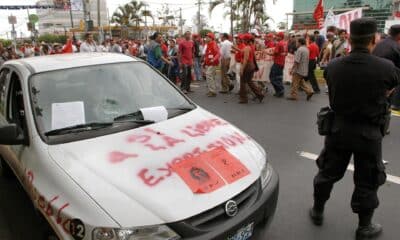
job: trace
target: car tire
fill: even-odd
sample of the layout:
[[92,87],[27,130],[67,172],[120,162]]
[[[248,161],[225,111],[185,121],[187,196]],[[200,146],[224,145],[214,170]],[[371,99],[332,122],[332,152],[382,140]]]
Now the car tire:
[[0,176],[1,176],[7,179],[11,179],[14,178],[14,174],[12,170],[3,158],[0,155]]
[[41,239],[46,240],[59,240],[59,239],[54,231],[46,219],[40,211],[35,207],[34,208],[35,212],[37,216],[39,224],[39,228],[41,237]]

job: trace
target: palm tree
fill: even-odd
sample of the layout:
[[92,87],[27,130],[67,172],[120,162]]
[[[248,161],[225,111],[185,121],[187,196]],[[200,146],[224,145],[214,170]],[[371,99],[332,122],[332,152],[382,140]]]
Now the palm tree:
[[142,8],[146,7],[144,3],[136,0],[132,0],[132,1],[128,3],[118,7],[114,13],[113,13],[111,21],[118,24],[122,26],[130,26],[132,22],[133,24],[134,22],[137,27],[142,21],[143,12],[147,12]]
[[[240,27],[241,31],[249,31],[251,27],[253,27],[258,24],[265,24],[265,18],[266,14],[265,9],[266,0],[236,0],[232,2],[232,10],[234,9],[238,11],[235,15],[235,11],[231,18],[232,22],[236,17],[241,16],[241,21],[236,23],[242,27]],[[230,0],[215,0],[210,3],[209,11],[211,15],[211,13],[215,8],[221,4],[225,4],[225,6],[229,6]],[[272,3],[275,4],[276,0]],[[231,15],[229,12],[227,15]]]
[[155,24],[155,20],[153,15],[151,11],[149,10],[142,10],[141,12],[141,16],[145,18],[145,22],[147,26],[147,17],[150,17],[151,18],[153,22],[153,27]]
[[131,21],[135,22],[135,25],[138,26],[139,26],[140,22],[142,22],[141,15],[141,11],[145,6],[146,5],[142,2],[139,2],[135,0],[133,0],[128,4],[132,6],[132,10],[130,18]]
[[130,24],[131,17],[132,13],[133,10],[131,5],[127,4],[118,7],[114,12],[112,16],[111,21],[112,23],[116,23],[121,26],[129,26]]

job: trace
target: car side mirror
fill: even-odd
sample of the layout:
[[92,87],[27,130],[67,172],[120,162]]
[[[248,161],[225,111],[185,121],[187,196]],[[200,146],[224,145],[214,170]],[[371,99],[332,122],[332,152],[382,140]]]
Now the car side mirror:
[[20,131],[16,124],[10,124],[6,125],[0,126],[0,144],[3,145],[19,145],[26,144],[26,140],[24,135],[22,131]]

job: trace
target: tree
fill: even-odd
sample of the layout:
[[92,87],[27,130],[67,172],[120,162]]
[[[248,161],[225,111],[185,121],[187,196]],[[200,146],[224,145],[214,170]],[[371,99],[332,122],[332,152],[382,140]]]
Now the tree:
[[[146,4],[142,2],[140,2],[136,0],[132,0],[132,1],[128,3],[118,7],[113,14],[111,20],[111,22],[116,23],[121,26],[131,26],[133,22],[136,26],[139,26],[142,21],[143,23],[143,17],[149,17],[153,18],[151,12],[151,11],[142,8],[146,8]],[[153,21],[154,23],[154,18]]]
[[126,4],[122,6],[120,6],[118,7],[113,14],[111,20],[112,23],[116,23],[121,26],[129,26],[132,15],[133,9],[131,5],[130,4]]
[[200,36],[203,38],[209,33],[212,32],[211,30],[207,29],[203,29],[199,31]]
[[145,21],[147,25],[147,17],[150,17],[152,19],[153,23],[154,26],[155,24],[155,20],[153,15],[151,11],[149,10],[142,10],[141,14],[143,19],[144,16],[145,20]]
[[[234,13],[231,17],[232,21],[236,20],[237,28],[241,31],[246,32],[253,28],[257,25],[261,25],[262,26],[266,24],[266,16],[270,19],[266,13],[265,8],[266,0],[232,0],[232,9]],[[215,0],[210,3],[209,13],[211,13],[216,7],[222,4],[226,7],[231,8],[230,4],[230,0]],[[230,12],[225,15],[231,15]],[[275,5],[275,0],[273,2]]]

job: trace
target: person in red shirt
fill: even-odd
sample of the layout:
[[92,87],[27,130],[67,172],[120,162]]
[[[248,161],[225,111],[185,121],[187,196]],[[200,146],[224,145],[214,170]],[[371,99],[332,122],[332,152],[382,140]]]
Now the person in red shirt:
[[310,82],[314,91],[314,93],[320,93],[320,89],[315,75],[315,72],[317,60],[320,53],[319,47],[318,46],[315,42],[315,38],[312,34],[309,38],[309,42],[310,44],[308,45],[309,53],[309,70],[307,78]]
[[251,34],[246,34],[242,37],[244,42],[245,46],[242,51],[243,57],[241,62],[240,75],[240,89],[239,93],[240,99],[239,104],[247,104],[248,102],[247,85],[251,89],[260,102],[264,99],[264,95],[261,90],[261,89],[257,87],[255,83],[252,81],[254,73],[256,68],[255,63],[255,48],[254,39]]
[[191,33],[190,31],[186,31],[184,36],[186,36],[184,40],[180,41],[178,51],[178,57],[180,68],[182,72],[181,77],[181,90],[186,94],[193,91],[191,91],[190,86],[192,78],[191,70],[194,62],[194,51],[195,53],[194,43],[191,39]]
[[207,94],[208,97],[215,97],[217,88],[215,79],[216,73],[216,69],[219,64],[220,54],[219,48],[216,42],[215,41],[215,35],[212,33],[208,33],[205,38],[206,44],[206,48],[204,58],[204,62],[206,73],[206,78],[209,91]]
[[274,96],[280,98],[284,96],[283,76],[283,72],[285,61],[285,60],[287,53],[287,42],[283,39],[285,39],[285,36],[283,32],[279,32],[276,36],[278,42],[277,43],[274,49],[274,53],[270,53],[274,58],[274,63],[271,69],[270,76],[271,84],[273,85],[275,92]]
[[[160,46],[161,48],[162,56],[166,59],[168,59],[168,46],[166,41],[163,36],[162,41],[162,42]],[[162,68],[162,71],[161,72],[166,76],[168,76],[168,72],[169,64],[164,64]]]
[[270,48],[274,48],[275,46],[274,38],[274,34],[270,33],[269,33],[265,35],[265,46],[267,49]]

